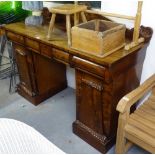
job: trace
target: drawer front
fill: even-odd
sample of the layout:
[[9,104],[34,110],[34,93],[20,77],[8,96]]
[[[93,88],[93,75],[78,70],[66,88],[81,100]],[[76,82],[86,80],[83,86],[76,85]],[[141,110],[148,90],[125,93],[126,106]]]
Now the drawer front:
[[102,77],[103,79],[105,76],[105,72],[106,68],[97,64],[91,62],[80,58],[75,56],[73,56],[72,60],[72,64],[76,67],[74,68],[77,68],[87,71],[96,75],[96,74]]
[[52,58],[52,47],[44,44],[40,44],[41,54],[47,57]]
[[65,63],[66,64],[70,63],[69,62],[69,54],[61,50],[60,50],[53,48],[53,58],[57,60]]
[[30,47],[30,49],[36,51],[34,52],[40,53],[39,41],[38,43],[37,41],[27,38],[25,40],[26,47],[27,45],[29,49]]
[[7,36],[9,40],[10,39],[12,41],[19,43],[24,44],[24,37],[20,35],[10,32],[7,32]]

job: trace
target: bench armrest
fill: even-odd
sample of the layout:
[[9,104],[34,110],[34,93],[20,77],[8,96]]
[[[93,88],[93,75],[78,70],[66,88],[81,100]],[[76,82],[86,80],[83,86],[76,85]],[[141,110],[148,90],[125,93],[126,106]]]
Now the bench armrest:
[[122,98],[119,102],[116,109],[118,111],[121,113],[129,112],[132,105],[134,104],[140,99],[148,92],[155,86],[155,74],[153,75],[149,78],[142,84],[138,87],[123,97]]

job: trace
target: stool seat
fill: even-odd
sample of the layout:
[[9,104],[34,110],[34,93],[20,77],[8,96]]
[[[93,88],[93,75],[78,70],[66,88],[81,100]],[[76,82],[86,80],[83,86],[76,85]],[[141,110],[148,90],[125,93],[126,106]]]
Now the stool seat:
[[83,5],[67,4],[66,4],[64,5],[63,5],[56,7],[50,9],[50,12],[60,14],[64,14],[64,15],[77,13],[83,11],[85,11],[87,8],[87,6]]
[[74,17],[74,25],[77,25],[79,22],[79,14],[81,14],[82,20],[83,22],[87,22],[87,20],[85,16],[84,11],[87,10],[87,6],[83,5],[71,4],[66,4],[64,5],[63,5],[56,7],[50,9],[50,11],[52,14],[51,20],[50,23],[48,32],[47,37],[48,41],[49,40],[53,39],[51,37],[51,32],[53,31],[56,15],[57,14],[61,14],[66,15],[66,27],[67,31],[68,43],[69,48],[71,45],[71,26],[70,17],[73,13]]

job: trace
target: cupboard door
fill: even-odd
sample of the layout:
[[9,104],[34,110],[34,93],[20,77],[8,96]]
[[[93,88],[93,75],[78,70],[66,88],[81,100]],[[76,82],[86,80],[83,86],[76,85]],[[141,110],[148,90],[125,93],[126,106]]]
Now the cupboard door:
[[54,94],[59,91],[63,89],[64,87],[65,89],[67,85],[66,74],[66,66],[63,64],[53,60],[47,58],[40,55],[36,53],[32,53],[34,66],[35,70],[37,85],[39,95],[48,94]]
[[32,56],[31,52],[27,50],[23,47],[18,45],[14,45],[15,52],[17,64],[18,66],[19,75],[20,79],[20,85],[19,83],[20,88],[24,90],[27,94],[31,96],[35,96],[37,92],[37,90],[35,82],[34,69],[32,61]]
[[76,83],[77,103],[77,120],[84,124],[89,128],[93,129],[96,132],[100,134],[104,133],[103,132],[102,121],[102,97],[103,85],[101,80],[86,73],[76,70],[76,79],[77,79]]

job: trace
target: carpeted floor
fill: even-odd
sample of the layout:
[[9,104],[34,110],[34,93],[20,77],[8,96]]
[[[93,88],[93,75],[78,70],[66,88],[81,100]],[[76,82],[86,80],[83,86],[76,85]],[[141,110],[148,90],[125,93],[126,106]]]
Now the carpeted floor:
[[[9,79],[3,79],[5,80],[0,80],[0,118],[11,118],[22,121],[29,125],[33,127],[41,133],[48,139],[53,143],[56,145],[65,152],[67,153],[78,154],[96,154],[100,153],[77,136],[76,135],[72,133],[72,123],[75,119],[76,112],[75,99],[75,90],[70,88],[68,88],[54,96],[37,106],[33,105],[23,98],[16,93],[11,95],[8,93],[9,85]],[[135,147],[132,147],[128,153],[141,154],[148,153],[138,147],[134,146]],[[107,152],[110,153],[114,153],[114,147]]]

